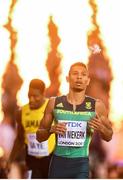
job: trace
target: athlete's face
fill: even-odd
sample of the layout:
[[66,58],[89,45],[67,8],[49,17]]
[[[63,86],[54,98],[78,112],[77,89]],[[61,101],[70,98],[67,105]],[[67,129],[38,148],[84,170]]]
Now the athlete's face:
[[44,97],[42,93],[41,93],[39,89],[29,88],[28,96],[29,100],[29,103],[30,109],[38,109],[41,105]]
[[89,75],[87,69],[83,66],[82,66],[76,65],[78,66],[73,66],[70,71],[69,74],[68,78],[67,76],[67,80],[69,83],[70,89],[77,92],[82,92],[80,91],[86,90],[86,88],[88,85],[90,80]]

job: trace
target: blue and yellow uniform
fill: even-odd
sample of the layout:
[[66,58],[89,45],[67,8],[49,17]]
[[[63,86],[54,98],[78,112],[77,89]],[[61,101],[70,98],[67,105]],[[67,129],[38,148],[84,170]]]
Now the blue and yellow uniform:
[[[65,122],[66,124],[67,130],[65,134],[63,135],[57,135],[55,151],[54,149],[54,155],[52,159],[52,164],[51,162],[49,177],[52,178],[63,178],[68,176],[70,178],[80,178],[84,178],[88,177],[89,169],[88,154],[89,156],[89,145],[92,137],[93,131],[94,130],[89,129],[87,123],[87,122],[95,116],[95,99],[92,98],[86,95],[84,100],[81,104],[77,105],[76,106],[76,110],[73,110],[73,105],[68,102],[66,96],[61,96],[56,98],[55,102],[54,113],[54,117],[56,122]],[[79,176],[75,177],[75,174],[79,174],[77,175]],[[55,164],[55,167],[52,165]]]

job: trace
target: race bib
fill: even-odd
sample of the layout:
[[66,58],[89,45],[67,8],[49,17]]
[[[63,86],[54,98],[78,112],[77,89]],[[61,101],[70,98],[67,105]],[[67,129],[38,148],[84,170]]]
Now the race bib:
[[84,143],[86,138],[86,134],[87,122],[83,121],[69,121],[61,120],[57,122],[62,122],[66,123],[67,130],[65,134],[63,135],[58,134],[58,138],[57,145],[60,146],[69,146],[80,147],[84,146]]
[[27,133],[28,143],[28,154],[34,156],[40,156],[38,157],[44,156],[48,156],[49,155],[48,150],[48,141],[44,141],[40,143],[36,140],[36,134],[34,133],[29,133],[28,135]]

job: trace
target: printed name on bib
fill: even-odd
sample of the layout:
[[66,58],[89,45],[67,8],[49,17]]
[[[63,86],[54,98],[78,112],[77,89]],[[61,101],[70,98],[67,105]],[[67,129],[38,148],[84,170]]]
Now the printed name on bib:
[[44,141],[40,143],[36,140],[36,134],[34,133],[29,133],[28,135],[27,133],[28,145],[28,154],[34,156],[39,156],[39,157],[43,156],[47,156],[49,154],[48,151],[48,141]]
[[81,121],[77,122],[79,121],[67,121],[61,120],[58,122],[65,122],[66,124],[67,130],[65,134],[63,135],[59,134],[58,137],[57,145],[60,146],[69,146],[80,147],[84,146],[84,144],[86,137],[86,132],[87,122]]

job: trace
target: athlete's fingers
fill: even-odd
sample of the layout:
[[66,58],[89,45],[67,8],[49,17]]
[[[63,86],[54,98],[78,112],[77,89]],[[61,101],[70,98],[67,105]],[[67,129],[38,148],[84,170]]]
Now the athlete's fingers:
[[101,123],[100,119],[96,118],[94,118],[88,122],[89,127],[95,129],[95,130],[99,130],[102,126],[102,121]]
[[57,123],[54,127],[54,132],[57,134],[64,134],[66,131],[67,130],[66,125],[65,123]]

